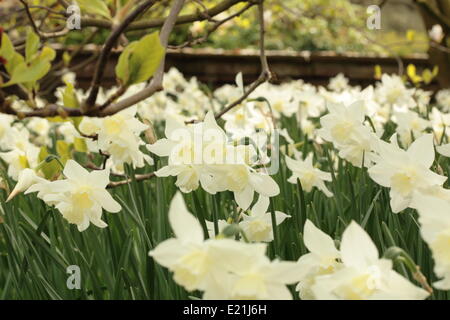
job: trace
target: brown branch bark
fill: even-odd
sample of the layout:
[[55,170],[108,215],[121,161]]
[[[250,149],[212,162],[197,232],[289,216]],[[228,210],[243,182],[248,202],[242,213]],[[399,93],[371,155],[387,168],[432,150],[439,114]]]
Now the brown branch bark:
[[[108,106],[99,112],[99,116],[103,117],[114,114],[135,104],[149,97],[158,91],[162,90],[162,84],[164,73],[165,58],[163,58],[159,67],[148,86],[139,92],[116,103]],[[173,5],[169,14],[160,32],[160,39],[161,45],[165,48],[167,48],[169,36],[177,20],[178,15],[184,4],[184,0],[176,0]]]
[[[208,20],[208,17],[214,17],[220,13],[225,11],[233,6],[238,3],[242,2],[246,2],[248,0],[224,0],[215,6],[206,10],[198,12],[194,14],[183,15],[178,17],[175,23],[176,25],[189,23],[193,22],[198,21]],[[130,24],[126,29],[127,31],[161,27],[166,21],[167,17],[163,17],[165,18],[161,18],[148,21],[137,21]],[[94,26],[104,28],[111,28],[112,24],[110,21],[104,19],[82,18],[81,23],[82,27],[87,27]]]
[[99,58],[94,75],[90,88],[90,93],[83,106],[82,107],[84,111],[85,111],[95,105],[100,86],[101,81],[104,73],[106,63],[112,49],[116,43],[120,36],[125,30],[129,24],[137,18],[140,14],[144,12],[153,5],[160,0],[146,0],[141,4],[136,7],[118,26],[114,28],[112,32],[106,41]]
[[[133,181],[133,179],[129,179],[131,178],[123,180],[117,181],[113,181],[108,184],[107,188],[112,188],[120,186],[125,185]],[[155,173],[153,172],[145,174],[139,174],[134,176],[134,180],[139,181],[147,180],[153,177],[155,177]]]
[[204,35],[195,39],[190,40],[180,45],[176,46],[169,46],[169,48],[174,49],[181,49],[186,47],[200,44],[206,41],[210,35],[220,27],[220,26],[229,21],[240,15],[246,11],[251,7],[257,3],[253,2],[249,2],[245,7],[233,14],[222,20],[215,22],[212,27],[210,27]]
[[261,72],[257,80],[253,82],[250,86],[240,98],[233,102],[215,115],[216,120],[221,117],[226,113],[238,105],[243,101],[261,84],[272,79],[273,75],[270,70],[265,52],[265,35],[264,12],[264,5],[263,7],[264,0],[259,0],[258,7],[258,21],[260,28],[260,39],[259,44],[260,56]]

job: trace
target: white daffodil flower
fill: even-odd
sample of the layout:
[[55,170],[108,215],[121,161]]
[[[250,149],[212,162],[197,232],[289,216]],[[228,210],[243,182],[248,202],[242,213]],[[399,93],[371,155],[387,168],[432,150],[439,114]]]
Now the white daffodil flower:
[[304,225],[303,238],[304,244],[310,252],[300,257],[298,261],[298,270],[302,277],[296,288],[300,295],[301,299],[308,300],[315,299],[315,296],[311,289],[312,285],[314,285],[316,277],[336,272],[343,265],[337,260],[340,259],[340,254],[336,247],[333,239],[315,226],[310,220],[307,220]]
[[431,250],[435,264],[434,271],[438,277],[443,278],[433,284],[437,289],[444,290],[450,290],[450,213],[448,210],[450,203],[450,199],[444,199],[434,196],[417,193],[415,194],[413,203],[419,214],[420,231],[423,238],[427,243]]
[[316,277],[315,282],[312,286],[311,289],[316,299],[325,300],[397,300],[401,299],[412,300],[425,299],[430,293],[414,285],[392,269],[392,261],[383,258],[379,258],[379,252],[367,233],[356,223],[353,220],[343,233],[340,249],[340,254],[342,265],[336,272]]
[[301,183],[302,187],[304,191],[309,192],[315,187],[322,191],[327,197],[333,196],[333,193],[329,191],[324,182],[325,181],[332,181],[331,174],[314,167],[312,160],[313,155],[314,154],[310,153],[305,160],[295,160],[289,157],[285,156],[287,167],[291,170],[293,174],[287,181],[293,184],[297,184],[297,179],[299,179]]
[[[245,234],[248,240],[252,242],[270,242],[274,239],[273,232],[272,222],[271,217],[271,213],[267,212],[270,203],[269,198],[260,195],[258,200],[255,204],[251,209],[249,214],[242,214],[242,221],[238,224]],[[277,226],[283,222],[287,218],[292,217],[280,211],[275,211],[275,222]]]
[[47,181],[43,178],[38,176],[35,171],[29,168],[25,168],[19,173],[18,180],[14,188],[9,195],[6,201],[7,202],[11,200],[13,198],[18,194],[25,191],[26,190],[34,184]]
[[109,182],[109,169],[89,172],[73,160],[68,160],[63,171],[63,173],[66,179],[49,182],[49,181],[40,182],[32,185],[25,193],[38,192],[38,197],[47,203],[55,206],[69,223],[76,224],[79,231],[83,231],[88,228],[90,223],[102,228],[108,226],[105,222],[101,220],[102,212],[102,208],[110,212],[119,212],[122,208],[113,198],[106,189]]
[[396,135],[391,140],[391,144],[380,140],[379,149],[379,154],[375,160],[376,164],[368,170],[370,176],[374,181],[382,186],[390,188],[391,207],[393,212],[397,213],[410,206],[414,192],[437,186],[441,186],[447,179],[447,177],[439,175],[429,169],[434,161],[433,134],[426,134],[414,141],[407,150],[400,149],[396,142]]

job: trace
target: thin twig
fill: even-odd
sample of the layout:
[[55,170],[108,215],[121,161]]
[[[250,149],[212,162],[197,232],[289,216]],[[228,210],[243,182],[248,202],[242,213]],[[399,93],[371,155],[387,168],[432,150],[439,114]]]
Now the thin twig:
[[270,70],[265,52],[265,37],[264,14],[264,9],[263,4],[264,0],[259,0],[258,7],[258,20],[260,28],[260,38],[259,45],[260,55],[261,73],[255,82],[254,81],[240,98],[233,102],[218,113],[215,116],[216,119],[220,118],[226,113],[238,105],[243,101],[261,84],[272,79],[273,75]]
[[30,23],[35,33],[39,36],[40,36],[40,34],[39,30],[36,25],[30,11],[30,9],[27,2],[24,0],[20,0],[20,1],[23,5],[27,16],[30,21]]
[[169,46],[170,49],[181,49],[186,47],[200,44],[206,41],[210,35],[220,27],[220,26],[229,21],[240,15],[254,5],[256,4],[252,2],[249,2],[244,8],[222,20],[215,22],[214,25],[210,28],[208,30],[203,36],[187,41],[184,43],[180,45],[176,46]]
[[[215,6],[204,11],[198,12],[193,14],[183,15],[178,17],[175,23],[176,25],[183,24],[191,23],[197,21],[208,20],[208,17],[213,17],[227,10],[238,3],[242,2],[246,2],[249,0],[224,0]],[[142,21],[137,21],[132,23],[127,27],[127,31],[161,27],[164,24],[168,17],[158,19]],[[103,19],[85,18],[81,18],[81,23],[82,27],[86,27],[93,26],[104,28],[111,28],[112,24],[110,21]]]
[[[161,62],[159,67],[155,73],[149,85],[141,91],[114,104],[112,104],[99,112],[100,117],[106,116],[114,114],[135,104],[153,95],[154,93],[163,89],[162,84],[164,74],[165,56]],[[160,39],[161,45],[165,48],[167,48],[169,36],[176,22],[178,15],[184,4],[185,0],[176,0],[173,5],[169,14],[160,32]]]
[[120,186],[125,185],[132,182],[133,180],[140,181],[147,180],[155,176],[155,173],[153,172],[151,173],[143,174],[139,174],[134,176],[134,179],[131,179],[131,178],[123,180],[110,182],[107,187],[108,188],[112,188]]
[[99,58],[90,88],[90,93],[83,107],[85,111],[95,105],[100,86],[101,81],[103,77],[104,72],[107,61],[112,49],[121,35],[125,30],[129,24],[145,11],[159,0],[147,0],[141,4],[134,9],[118,26],[114,28],[111,34],[106,41]]

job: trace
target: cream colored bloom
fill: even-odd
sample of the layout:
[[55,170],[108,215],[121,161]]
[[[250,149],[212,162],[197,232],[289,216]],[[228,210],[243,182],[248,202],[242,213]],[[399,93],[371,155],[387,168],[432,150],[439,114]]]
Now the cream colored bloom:
[[316,299],[333,300],[397,300],[404,299],[408,300],[425,299],[429,294],[424,290],[414,285],[395,271],[393,269],[392,261],[383,258],[379,258],[379,252],[367,233],[356,223],[353,220],[343,233],[340,249],[340,254],[342,266],[338,271],[317,277],[311,289]]
[[441,279],[433,284],[437,289],[444,290],[450,290],[450,213],[448,209],[450,206],[450,200],[441,198],[430,194],[426,195],[419,193],[415,194],[413,203],[419,214],[420,231],[423,238],[427,243],[431,250],[435,264],[434,269],[435,274]]
[[320,170],[314,167],[312,161],[313,154],[311,152],[305,160],[295,160],[289,157],[285,157],[287,166],[292,172],[292,176],[287,181],[294,184],[297,184],[297,179],[299,179],[301,183],[302,187],[304,191],[309,192],[315,187],[322,191],[327,197],[331,197],[333,193],[329,191],[324,182],[325,181],[331,181],[331,174]]
[[79,231],[83,231],[88,228],[90,222],[101,228],[108,226],[101,218],[103,209],[110,212],[117,212],[121,210],[121,206],[112,197],[105,189],[109,182],[109,170],[100,170],[89,172],[73,160],[68,160],[65,166],[63,173],[66,179],[49,182],[45,181],[32,185],[25,193],[38,192],[38,197],[47,203],[55,206],[69,223],[76,224]]
[[[242,214],[242,220],[239,224],[246,236],[249,241],[256,242],[270,242],[274,239],[273,232],[271,212],[267,212],[269,208],[269,198],[260,195],[258,200],[255,204],[250,210],[249,214]],[[280,211],[275,211],[275,223],[277,226],[283,222],[287,218],[292,217]]]
[[336,247],[333,239],[315,226],[309,219],[305,223],[303,233],[303,240],[305,245],[310,252],[300,257],[298,261],[298,270],[301,275],[301,279],[296,288],[300,295],[301,299],[307,300],[311,300],[316,298],[311,288],[315,283],[317,277],[334,273],[342,267],[342,263],[339,262],[340,254]]
[[439,175],[429,169],[434,161],[434,153],[433,138],[432,134],[426,134],[414,141],[407,150],[400,149],[396,142],[395,136],[391,139],[391,144],[380,140],[379,149],[379,154],[375,160],[376,164],[368,170],[369,175],[375,182],[385,187],[390,187],[391,206],[392,211],[396,213],[401,211],[410,206],[414,192],[424,190],[436,186],[441,186],[447,179],[447,177]]

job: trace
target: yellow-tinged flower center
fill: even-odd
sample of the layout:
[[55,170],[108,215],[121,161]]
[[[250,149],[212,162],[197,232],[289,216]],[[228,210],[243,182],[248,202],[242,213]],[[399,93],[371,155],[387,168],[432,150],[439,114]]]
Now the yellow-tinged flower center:
[[335,138],[337,142],[341,143],[345,142],[349,138],[350,134],[353,129],[354,125],[352,122],[348,121],[342,121],[334,126],[331,130],[331,135]]
[[122,115],[118,114],[116,115],[108,118],[104,120],[104,126],[108,135],[115,135],[120,134],[121,130],[123,126],[124,119]]
[[339,288],[338,292],[344,299],[349,300],[362,300],[366,299],[375,292],[379,285],[381,277],[379,267],[373,266],[365,273],[359,275],[351,279],[349,283]]
[[284,107],[284,105],[283,101],[279,101],[281,100],[278,101],[273,104],[273,109],[279,112],[282,112]]
[[268,224],[264,221],[260,219],[256,219],[249,222],[247,233],[251,241],[264,241],[270,233],[272,229],[271,225]]
[[186,287],[187,290],[195,290],[199,282],[203,279],[209,268],[212,264],[211,260],[206,249],[202,248],[195,248],[185,255],[181,257],[174,269],[174,279],[177,283],[181,284]]
[[399,172],[395,174],[391,177],[391,185],[394,190],[404,196],[408,196],[412,191],[413,190],[416,183],[417,177],[417,173],[415,169],[413,168],[407,168],[407,169],[401,172]]
[[83,210],[88,209],[92,207],[94,203],[90,198],[91,188],[87,186],[83,186],[78,189],[72,196],[73,201],[76,206]]
[[450,230],[447,230],[447,231],[440,233],[437,237],[431,244],[431,248],[433,252],[433,254],[435,258],[438,262],[439,264],[450,265]]
[[267,290],[265,282],[265,277],[261,273],[257,272],[251,272],[244,275],[237,280],[232,290],[233,299],[237,299],[254,300],[258,299],[258,297],[267,295]]
[[234,165],[232,169],[232,170],[229,171],[228,178],[228,185],[230,190],[234,192],[238,192],[243,190],[248,183],[249,176],[248,169],[243,165]]
[[403,89],[399,87],[395,87],[390,90],[389,91],[387,95],[387,99],[389,103],[395,103],[400,96],[401,96]]
[[306,172],[304,172],[300,178],[302,186],[306,192],[310,192],[317,178],[317,177],[316,173],[312,170]]

